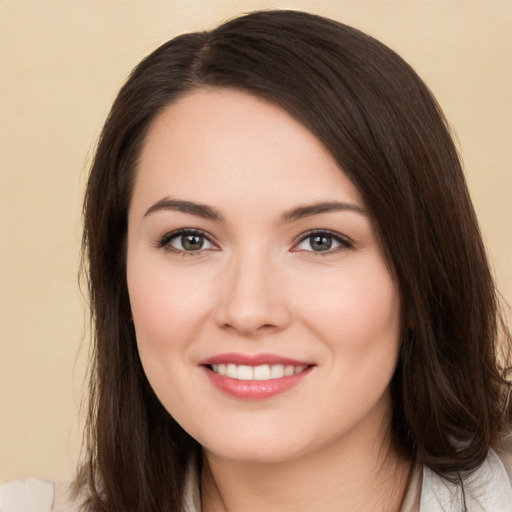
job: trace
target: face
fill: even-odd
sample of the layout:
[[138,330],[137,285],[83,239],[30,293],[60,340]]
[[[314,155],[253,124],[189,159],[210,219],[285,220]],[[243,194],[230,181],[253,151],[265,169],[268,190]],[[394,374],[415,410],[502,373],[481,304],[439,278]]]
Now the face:
[[167,107],[153,123],[140,157],[129,213],[127,260],[127,280],[140,357],[151,386],[169,413],[212,455],[246,461],[283,461],[337,445],[350,437],[378,430],[390,415],[389,384],[396,365],[401,331],[400,299],[360,195],[323,145],[304,127],[279,108],[247,94],[225,89],[200,89]]

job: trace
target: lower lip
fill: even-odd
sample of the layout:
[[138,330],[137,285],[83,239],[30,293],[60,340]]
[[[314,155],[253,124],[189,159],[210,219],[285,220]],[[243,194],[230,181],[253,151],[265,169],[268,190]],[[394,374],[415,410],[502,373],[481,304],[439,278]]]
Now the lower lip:
[[211,383],[219,390],[235,398],[247,400],[261,400],[272,397],[289,390],[299,384],[306,375],[310,373],[312,367],[308,367],[300,373],[285,377],[267,380],[240,380],[215,373],[204,365],[203,368]]

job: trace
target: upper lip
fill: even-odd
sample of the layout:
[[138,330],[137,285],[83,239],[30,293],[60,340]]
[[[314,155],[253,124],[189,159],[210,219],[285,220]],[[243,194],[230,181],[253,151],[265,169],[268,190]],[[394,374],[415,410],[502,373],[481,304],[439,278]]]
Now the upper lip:
[[313,363],[288,357],[267,353],[252,354],[230,353],[225,353],[213,356],[200,361],[199,365],[227,364],[231,364],[253,366],[258,366],[266,364],[271,365],[281,364],[287,366],[311,366]]

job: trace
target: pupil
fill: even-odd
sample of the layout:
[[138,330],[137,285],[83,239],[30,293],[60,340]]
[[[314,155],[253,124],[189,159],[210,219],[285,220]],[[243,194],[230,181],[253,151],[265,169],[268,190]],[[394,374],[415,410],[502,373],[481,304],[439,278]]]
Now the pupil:
[[195,235],[183,235],[181,240],[183,248],[187,250],[191,250],[192,251],[201,249],[203,245],[203,240],[201,236]]
[[321,236],[314,236],[311,243],[312,249],[316,251],[324,251],[330,249],[332,245],[332,239],[331,237]]

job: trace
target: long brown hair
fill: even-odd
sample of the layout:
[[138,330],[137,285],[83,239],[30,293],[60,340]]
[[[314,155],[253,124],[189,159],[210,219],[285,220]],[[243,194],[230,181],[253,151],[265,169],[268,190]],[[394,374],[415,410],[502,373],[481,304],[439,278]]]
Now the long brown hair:
[[185,34],[162,45],[137,66],[119,93],[103,129],[88,182],[84,208],[85,223],[83,245],[94,326],[89,415],[86,433],[87,457],[76,485],[87,495],[87,511],[180,511],[186,465],[191,458],[200,456],[200,447],[173,419],[157,399],[147,381],[138,356],[125,275],[127,214],[138,157],[150,125],[163,108],[191,90],[204,86],[236,88],[269,100],[300,121],[326,146],[363,196],[400,291],[407,325],[397,370],[392,382],[393,408],[392,430],[397,443],[412,458],[448,478],[479,465],[504,431],[510,427],[511,413],[504,405],[507,384],[504,378],[505,358],[498,364],[498,339],[509,345],[510,337],[500,320],[496,292],[461,166],[444,117],[430,91],[407,63],[387,47],[355,29],[321,17],[294,11],[257,12],[230,21],[209,32]]

